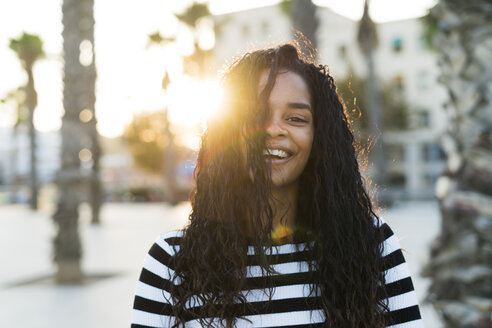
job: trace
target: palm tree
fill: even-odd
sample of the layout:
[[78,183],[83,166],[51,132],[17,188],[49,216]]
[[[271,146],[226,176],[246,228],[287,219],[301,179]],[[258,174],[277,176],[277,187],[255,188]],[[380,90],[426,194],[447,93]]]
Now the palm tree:
[[[183,58],[185,72],[191,75],[197,76],[199,78],[204,78],[208,75],[210,67],[208,64],[212,50],[208,50],[202,49],[199,45],[199,36],[198,31],[201,20],[209,18],[211,14],[207,4],[194,1],[180,13],[174,14],[180,23],[186,26],[192,31],[194,40],[193,41],[194,48],[192,54]],[[175,170],[177,163],[178,152],[171,129],[171,124],[168,119],[168,112],[166,108],[163,115],[165,124],[162,131],[168,142],[163,152],[163,174],[165,178],[165,184],[164,188],[165,198],[172,204],[177,203],[176,187]],[[164,37],[158,32],[154,32],[148,36],[148,46],[157,45],[165,45],[176,41],[176,37]],[[162,87],[165,93],[171,81],[168,72],[165,72],[162,82]]]
[[[88,200],[91,207],[91,224],[100,224],[100,211],[104,196],[100,175],[100,160],[102,153],[99,138],[99,134],[97,130],[97,122],[95,110],[95,92],[96,74],[94,44],[94,0],[84,0],[86,5],[81,13],[81,21],[85,21],[90,22],[83,31],[83,36],[86,47],[87,59],[83,64],[85,67],[84,71],[85,73],[84,77],[83,92],[86,98],[86,108],[83,110],[91,114],[86,117],[87,136],[89,136],[88,145],[92,155],[92,165],[88,183],[88,190],[89,194]],[[80,120],[84,121],[83,116]]]
[[10,147],[10,163],[11,171],[10,169],[11,179],[11,191],[10,202],[15,204],[18,185],[18,178],[17,174],[18,160],[18,138],[19,128],[26,125],[29,115],[27,110],[26,105],[25,87],[19,87],[9,92],[8,92],[6,96],[0,100],[0,103],[4,103],[13,102],[15,107],[15,113],[16,119],[12,131],[12,141]]
[[311,0],[283,0],[279,5],[283,13],[289,16],[292,25],[294,37],[299,36],[299,31],[304,38],[301,37],[299,45],[305,54],[314,54],[317,47],[317,32],[319,25],[319,21],[316,15],[316,5],[313,4]]
[[36,210],[38,205],[38,193],[39,187],[37,179],[36,142],[36,132],[33,119],[34,115],[34,111],[37,105],[37,93],[35,89],[33,74],[33,67],[36,61],[44,55],[43,47],[43,43],[39,36],[26,33],[24,33],[17,39],[10,39],[9,47],[17,54],[27,74],[28,80],[25,88],[26,96],[26,104],[29,114],[28,122],[29,126],[30,152],[30,190],[31,188],[30,205],[31,209]]
[[446,107],[449,122],[447,130],[442,138],[442,145],[447,157],[447,170],[438,180],[436,191],[439,200],[442,220],[440,235],[432,247],[430,263],[423,272],[432,278],[432,284],[429,289],[428,298],[441,315],[446,327],[492,327],[492,319],[490,315],[492,308],[492,117],[492,70],[490,65],[492,56],[492,7],[489,0],[462,1],[456,0],[442,0],[431,10],[427,22],[427,31],[436,30],[434,46],[438,53],[441,72],[439,81],[447,87],[450,98]]
[[365,0],[364,5],[364,10],[363,15],[360,21],[357,38],[360,50],[366,58],[367,73],[366,94],[367,104],[363,104],[367,107],[371,122],[372,129],[371,133],[374,139],[374,151],[376,171],[374,175],[374,179],[379,186],[385,183],[385,162],[383,152],[383,144],[381,134],[383,130],[381,115],[381,102],[379,96],[379,92],[374,61],[374,50],[376,49],[378,42],[376,27],[369,14],[369,0]]
[[290,7],[290,14],[292,25],[294,29],[301,32],[309,41],[314,50],[316,49],[318,44],[316,35],[319,24],[318,19],[316,15],[316,7],[311,0],[292,0]]
[[61,134],[62,138],[61,167],[57,179],[59,190],[59,196],[56,213],[52,216],[59,229],[54,241],[55,254],[54,259],[57,266],[56,280],[60,283],[81,283],[83,276],[80,261],[82,255],[81,244],[78,229],[78,209],[84,190],[85,172],[81,170],[81,160],[91,156],[91,137],[87,137],[87,129],[83,120],[85,110],[94,111],[94,87],[95,71],[92,51],[93,39],[93,27],[94,23],[93,12],[94,0],[63,0],[62,8],[63,20],[64,79],[63,101],[65,112],[62,119]]
[[185,71],[200,78],[205,78],[209,72],[208,62],[212,52],[209,50],[202,49],[199,45],[199,25],[202,20],[211,16],[211,14],[207,4],[194,1],[190,6],[186,7],[182,13],[175,14],[175,15],[181,23],[189,27],[193,33],[194,37],[194,48],[192,54],[184,58],[184,63]]

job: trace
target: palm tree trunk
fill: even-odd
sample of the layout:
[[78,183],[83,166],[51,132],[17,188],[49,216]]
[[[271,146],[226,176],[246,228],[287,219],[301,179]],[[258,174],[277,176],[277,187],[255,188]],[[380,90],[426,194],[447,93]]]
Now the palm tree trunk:
[[372,151],[374,158],[373,160],[377,169],[374,175],[374,179],[378,185],[384,186],[386,182],[385,176],[386,168],[386,163],[384,157],[384,150],[382,134],[384,130],[383,123],[381,116],[382,108],[379,94],[378,82],[375,71],[374,56],[374,52],[371,48],[366,55],[366,64],[368,73],[366,87],[366,98],[368,101],[367,107],[371,121],[371,134],[374,139],[374,147]]
[[176,178],[175,173],[176,169],[175,146],[174,136],[171,132],[170,121],[169,122],[168,110],[166,109],[164,114],[165,116],[165,121],[164,132],[169,141],[167,145],[164,150],[164,172],[163,172],[165,179],[164,192],[164,196],[167,201],[173,205],[177,204],[178,196],[176,193]]
[[16,125],[13,127],[11,139],[12,138],[10,150],[10,168],[9,173],[11,176],[11,193],[9,201],[11,204],[15,204],[17,200],[18,182],[18,175],[17,171],[18,163],[18,144],[17,146],[18,140],[18,126]]
[[449,121],[448,129],[442,139],[442,145],[447,157],[447,171],[439,178],[436,189],[440,204],[442,222],[440,235],[433,245],[430,264],[424,269],[424,274],[431,277],[433,283],[429,289],[428,298],[441,315],[446,327],[492,327],[492,236],[492,91],[491,87],[492,73],[490,64],[492,59],[492,8],[489,0],[466,1],[452,0],[441,0],[430,14],[438,20],[440,29],[434,42],[439,54],[439,61],[441,69],[440,82],[444,84],[448,90],[450,100],[446,107]]
[[[294,29],[301,32],[306,38],[310,43],[313,49],[316,49],[318,44],[317,39],[316,33],[318,28],[319,22],[316,15],[316,7],[311,0],[292,0],[290,7],[290,14],[292,25]],[[307,55],[311,53],[312,49],[305,48],[307,49],[303,49]],[[303,47],[306,46],[302,44],[299,46]]]
[[368,109],[371,127],[371,133],[374,139],[374,148],[372,151],[376,168],[375,172],[373,175],[374,179],[378,185],[384,185],[386,181],[386,167],[384,158],[383,143],[382,137],[383,127],[381,115],[382,111],[381,103],[379,95],[376,71],[374,61],[374,52],[378,44],[378,38],[376,26],[369,14],[369,0],[364,1],[364,10],[363,15],[360,21],[357,38],[359,47],[365,58],[367,69],[367,81],[366,85],[367,100],[367,104],[364,104]]
[[32,67],[26,67],[26,71],[28,76],[28,82],[26,88],[26,104],[28,108],[29,116],[28,120],[29,128],[30,154],[30,178],[29,180],[31,193],[29,202],[31,210],[37,210],[38,206],[38,185],[37,176],[36,147],[36,130],[34,124],[34,111],[36,107],[37,103],[37,95],[34,84],[33,74]]
[[54,241],[55,254],[54,259],[58,269],[55,279],[60,283],[81,283],[83,276],[80,262],[82,255],[82,250],[78,227],[78,207],[82,199],[82,194],[87,190],[83,184],[86,180],[81,169],[79,154],[83,148],[90,148],[90,140],[87,136],[87,129],[80,117],[80,113],[87,108],[91,108],[91,94],[87,90],[88,81],[96,74],[93,67],[82,65],[80,54],[82,41],[88,40],[88,33],[93,25],[93,20],[88,20],[87,11],[91,12],[93,7],[93,0],[63,0],[62,10],[63,18],[64,80],[63,100],[65,112],[62,119],[61,136],[62,136],[61,167],[57,180],[59,191],[58,207],[53,217],[58,227],[58,232]]
[[100,180],[100,165],[101,149],[99,139],[99,134],[97,130],[97,122],[95,110],[95,94],[96,74],[94,44],[94,0],[84,0],[85,5],[83,11],[81,11],[82,20],[88,22],[87,28],[82,31],[84,39],[89,41],[92,46],[92,59],[85,68],[83,79],[84,95],[86,104],[85,108],[91,112],[91,119],[86,123],[87,127],[87,134],[89,137],[90,148],[92,155],[92,167],[88,185],[89,189],[89,202],[91,206],[91,223],[96,224],[100,224],[100,211],[103,200],[103,192]]
[[101,154],[101,150],[99,142],[99,135],[96,126],[96,121],[94,116],[93,121],[95,122],[89,122],[90,126],[90,132],[92,144],[91,151],[92,149],[93,161],[92,171],[91,173],[89,185],[89,200],[91,207],[91,215],[92,213],[91,222],[93,224],[100,224],[100,211],[103,200],[103,192],[100,180],[100,165],[99,165]]

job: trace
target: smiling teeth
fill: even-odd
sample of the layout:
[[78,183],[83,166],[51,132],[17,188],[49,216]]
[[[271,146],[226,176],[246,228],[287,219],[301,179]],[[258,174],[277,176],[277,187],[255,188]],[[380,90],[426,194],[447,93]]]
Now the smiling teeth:
[[288,155],[285,151],[277,149],[267,149],[262,153],[265,155],[270,155],[277,156],[283,158],[289,157],[288,156]]

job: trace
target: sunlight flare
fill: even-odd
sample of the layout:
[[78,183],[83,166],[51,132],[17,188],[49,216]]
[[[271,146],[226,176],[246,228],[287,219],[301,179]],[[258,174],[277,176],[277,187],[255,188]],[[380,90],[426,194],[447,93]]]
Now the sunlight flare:
[[170,84],[167,91],[168,98],[169,114],[171,122],[177,125],[194,126],[200,124],[203,126],[207,119],[217,113],[219,107],[222,100],[222,91],[218,80],[206,80],[202,81],[187,76],[183,76]]

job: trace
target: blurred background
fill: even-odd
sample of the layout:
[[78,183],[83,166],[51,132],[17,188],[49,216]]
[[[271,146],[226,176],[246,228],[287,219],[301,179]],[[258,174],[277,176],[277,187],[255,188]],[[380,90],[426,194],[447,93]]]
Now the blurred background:
[[317,61],[329,66],[353,126],[358,145],[371,150],[360,153],[366,176],[372,180],[371,192],[381,209],[381,215],[399,235],[421,304],[421,312],[427,327],[492,327],[492,83],[492,5],[486,0],[467,2],[452,0],[348,0],[234,1],[212,0],[206,2],[150,0],[133,1],[63,0],[18,0],[0,2],[0,305],[0,326],[59,327],[125,326],[129,325],[134,291],[145,253],[159,234],[185,226],[190,209],[188,195],[193,185],[193,172],[201,135],[206,128],[207,118],[216,115],[221,98],[220,73],[237,56],[247,51],[292,40],[301,32],[317,51]]

